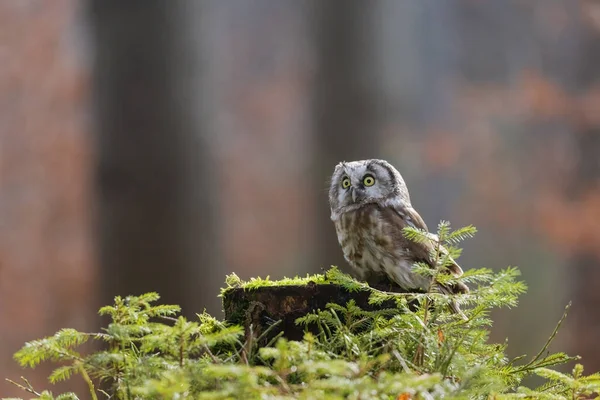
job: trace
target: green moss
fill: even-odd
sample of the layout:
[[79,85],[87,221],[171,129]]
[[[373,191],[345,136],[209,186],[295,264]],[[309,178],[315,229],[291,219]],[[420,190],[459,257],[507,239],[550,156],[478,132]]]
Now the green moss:
[[308,274],[304,277],[297,276],[292,278],[285,277],[279,280],[271,280],[270,275],[265,278],[258,277],[252,278],[248,281],[242,280],[237,274],[233,273],[226,276],[226,287],[221,289],[221,297],[229,290],[243,288],[241,289],[253,290],[264,287],[287,286],[304,286],[310,284],[327,284],[336,283],[331,278],[331,272],[335,271],[339,272],[338,268],[332,265],[332,268],[324,274]]

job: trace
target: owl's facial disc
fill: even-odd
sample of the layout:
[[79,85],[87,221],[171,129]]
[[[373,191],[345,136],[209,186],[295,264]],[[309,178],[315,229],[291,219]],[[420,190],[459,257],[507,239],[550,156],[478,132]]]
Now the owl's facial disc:
[[348,162],[342,162],[337,165],[332,176],[329,195],[330,205],[333,220],[343,213],[354,210],[369,204],[374,203],[394,197],[398,197],[404,202],[410,204],[410,198],[402,177],[396,169],[384,160],[371,159]]

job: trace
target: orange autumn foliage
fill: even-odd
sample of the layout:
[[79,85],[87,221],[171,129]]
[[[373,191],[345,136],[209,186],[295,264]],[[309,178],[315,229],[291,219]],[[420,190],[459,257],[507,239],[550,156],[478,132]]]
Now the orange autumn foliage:
[[541,233],[554,243],[557,247],[564,251],[575,252],[584,252],[595,254],[600,258],[600,229],[598,229],[598,221],[600,221],[600,185],[588,189],[578,200],[568,200],[554,193],[546,193],[540,198],[536,215],[536,225]]
[[542,75],[537,71],[531,70],[527,70],[522,73],[518,84],[523,100],[524,105],[528,108],[530,113],[539,118],[554,118],[566,116],[571,113],[572,106],[571,105],[572,100],[566,95],[561,87]]

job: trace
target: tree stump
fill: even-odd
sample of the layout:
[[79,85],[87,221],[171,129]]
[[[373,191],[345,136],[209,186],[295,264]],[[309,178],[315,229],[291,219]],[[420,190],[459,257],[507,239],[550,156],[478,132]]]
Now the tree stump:
[[251,337],[256,340],[263,332],[277,322],[282,321],[270,331],[261,341],[262,346],[282,331],[284,337],[290,340],[302,340],[306,328],[295,324],[296,319],[312,312],[326,309],[328,303],[334,303],[344,306],[351,300],[355,301],[357,306],[364,310],[372,310],[395,307],[395,301],[387,301],[380,305],[369,304],[370,291],[350,292],[337,284],[317,284],[312,281],[305,285],[293,285],[271,286],[250,289],[238,288],[228,289],[223,296],[223,303],[226,320],[231,323],[244,326],[247,339]]

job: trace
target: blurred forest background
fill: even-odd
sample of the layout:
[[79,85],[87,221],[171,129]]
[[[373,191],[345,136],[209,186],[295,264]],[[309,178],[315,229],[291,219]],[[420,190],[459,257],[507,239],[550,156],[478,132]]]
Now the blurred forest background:
[[[337,161],[384,157],[402,171],[415,206],[430,227],[447,218],[456,227],[474,223],[479,235],[465,244],[462,268],[519,266],[530,289],[517,309],[497,312],[493,340],[509,338],[509,355],[538,352],[570,299],[574,305],[554,347],[582,355],[588,373],[600,369],[600,141],[600,3],[594,0],[443,0],[327,1],[261,0],[234,1],[0,0],[0,377],[18,378],[23,373],[10,357],[25,341],[51,334],[63,326],[95,331],[100,322],[94,311],[115,296],[157,290],[166,302],[182,304],[187,315],[204,310],[220,313],[219,289],[227,273],[276,278],[319,271],[334,263],[346,268],[328,215],[327,180]],[[46,387],[44,368],[28,373],[36,387]],[[1,395],[16,394],[8,383],[0,385]]]

